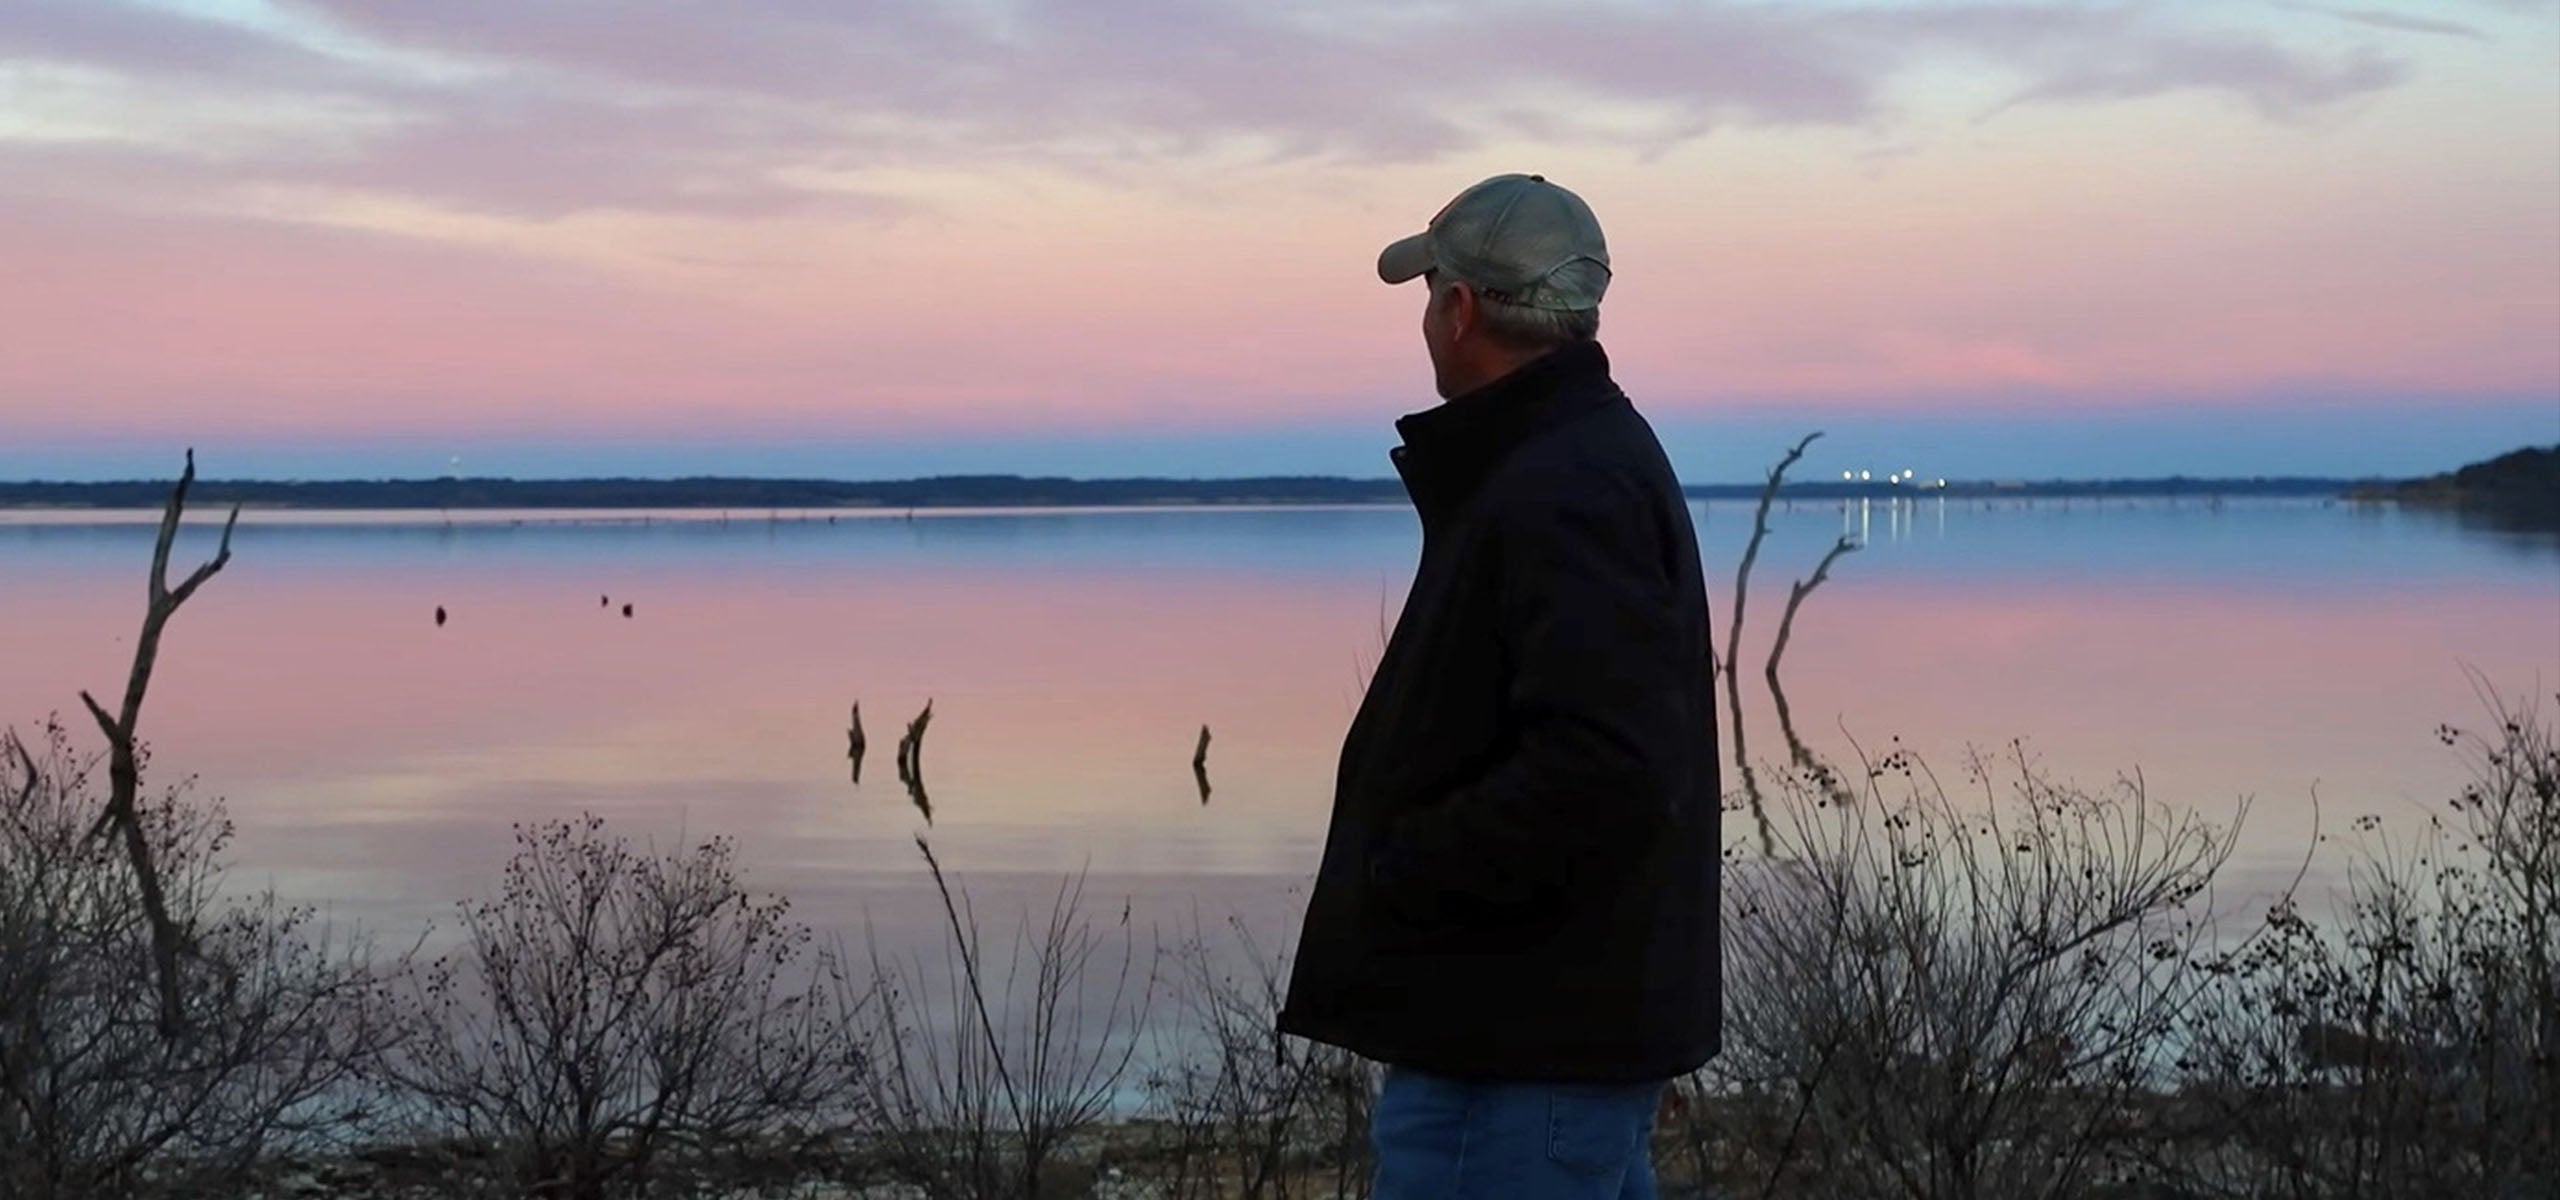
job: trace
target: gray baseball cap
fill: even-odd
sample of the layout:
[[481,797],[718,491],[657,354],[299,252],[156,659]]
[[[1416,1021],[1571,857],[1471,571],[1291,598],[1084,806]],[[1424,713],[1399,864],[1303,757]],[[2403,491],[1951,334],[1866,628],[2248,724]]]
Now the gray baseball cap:
[[[1401,284],[1435,268],[1509,304],[1554,311],[1584,311],[1598,308],[1609,279],[1608,251],[1597,217],[1579,196],[1539,175],[1507,174],[1487,179],[1463,191],[1432,218],[1424,232],[1393,242],[1379,255],[1378,274],[1388,284]],[[1579,260],[1596,263],[1600,272],[1561,270]]]

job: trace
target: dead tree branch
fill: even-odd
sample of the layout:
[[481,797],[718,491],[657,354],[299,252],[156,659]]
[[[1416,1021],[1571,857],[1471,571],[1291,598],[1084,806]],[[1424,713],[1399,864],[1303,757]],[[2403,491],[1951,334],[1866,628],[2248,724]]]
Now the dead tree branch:
[[150,926],[161,1002],[160,1022],[163,1034],[176,1033],[183,1019],[179,962],[183,938],[168,912],[161,880],[138,812],[139,779],[138,722],[165,626],[181,605],[230,561],[232,536],[240,511],[236,503],[225,522],[216,556],[196,568],[173,589],[168,583],[169,560],[196,469],[189,449],[184,472],[171,493],[158,530],[148,590],[148,602],[120,712],[113,716],[85,689],[80,696],[110,745],[110,797],[90,836],[97,836],[113,825],[120,832]]
[[1782,734],[1788,743],[1792,759],[1801,769],[1815,766],[1812,754],[1795,732],[1789,705],[1780,680],[1780,662],[1791,637],[1793,623],[1803,602],[1828,578],[1831,567],[1841,556],[1860,548],[1856,540],[1844,534],[1828,551],[1808,578],[1793,583],[1764,670],[1765,679],[1771,691]]
[[1774,851],[1775,839],[1747,750],[1737,665],[1747,603],[1749,579],[1762,543],[1769,532],[1768,515],[1787,469],[1800,460],[1812,442],[1823,435],[1818,431],[1806,435],[1770,470],[1755,510],[1754,527],[1737,571],[1726,651],[1720,665],[1726,686],[1727,708],[1733,733],[1734,751],[1764,853]]

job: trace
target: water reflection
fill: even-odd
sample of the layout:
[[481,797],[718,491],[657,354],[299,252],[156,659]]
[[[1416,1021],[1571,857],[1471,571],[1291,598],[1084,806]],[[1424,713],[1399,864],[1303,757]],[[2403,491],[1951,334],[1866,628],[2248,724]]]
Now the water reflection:
[[[866,911],[890,927],[921,872],[910,838],[929,821],[947,867],[996,892],[1089,867],[1095,891],[1174,906],[1258,905],[1267,930],[1316,860],[1338,743],[1417,549],[1412,517],[1399,510],[1006,514],[551,523],[538,515],[401,524],[244,518],[233,568],[192,603],[164,652],[148,729],[162,765],[231,800],[241,876],[397,929],[491,882],[515,821],[595,809],[642,836],[733,834],[758,885],[790,891],[809,920],[854,929]],[[2317,790],[2330,812],[2399,812],[2450,793],[2460,769],[2427,735],[2475,711],[2464,663],[2515,689],[2560,677],[2560,554],[2446,520],[2296,503],[1976,504],[1933,498],[1896,504],[1799,504],[1774,515],[1742,663],[1763,663],[1785,593],[1850,528],[1868,540],[1803,607],[1785,660],[1792,721],[1778,730],[1756,669],[1744,681],[1754,739],[1835,756],[1897,737],[1943,758],[2020,736],[2047,766],[2097,782],[2139,765],[2155,796],[2216,812],[2257,796],[2243,860],[2292,863]],[[0,517],[0,718],[27,722],[121,677],[148,561],[148,526],[85,524]],[[862,775],[855,696],[883,714],[931,712],[930,793],[920,749],[894,784]],[[1718,503],[1697,509],[1721,617],[1750,511]],[[440,631],[420,611],[435,604],[453,615]]]

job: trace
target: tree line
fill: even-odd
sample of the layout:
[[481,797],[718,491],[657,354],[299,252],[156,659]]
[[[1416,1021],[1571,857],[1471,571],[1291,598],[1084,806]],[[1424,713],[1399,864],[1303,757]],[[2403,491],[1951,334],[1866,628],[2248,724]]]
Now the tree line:
[[[1348,505],[1404,503],[1405,493],[1397,479],[1324,476],[1276,476],[1211,479],[1150,477],[1084,479],[1001,474],[862,481],[736,477],[523,479],[461,478],[342,480],[205,480],[196,486],[202,503],[273,508],[418,510],[695,508],[750,510],[847,508],[1112,507],[1218,505]],[[1949,481],[1944,487],[1874,481],[1791,481],[1781,491],[1786,499],[2150,497],[2207,496],[2338,497],[2360,486],[2359,481],[2325,477],[2172,478],[2021,481]],[[167,493],[166,481],[36,481],[0,482],[0,508],[157,508]],[[1685,489],[1693,500],[1753,499],[1762,484],[1698,484]]]

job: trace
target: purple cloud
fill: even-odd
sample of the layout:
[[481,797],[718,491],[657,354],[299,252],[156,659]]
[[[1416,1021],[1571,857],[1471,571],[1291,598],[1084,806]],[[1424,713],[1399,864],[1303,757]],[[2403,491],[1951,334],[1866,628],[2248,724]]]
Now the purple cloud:
[[2095,51],[2055,67],[2043,80],[2019,93],[2006,107],[2036,101],[2136,98],[2184,90],[2220,90],[2244,98],[2270,117],[2285,117],[2395,85],[2405,79],[2406,69],[2397,62],[2362,54],[2340,63],[2314,63],[2291,57],[2271,45],[2163,38],[2153,42]]
[[[457,65],[451,77],[374,69],[339,46],[317,49],[247,28],[99,0],[36,0],[0,30],[0,61],[62,62],[279,98],[354,99],[404,114],[351,153],[279,154],[237,170],[265,179],[382,188],[490,211],[546,218],[587,208],[735,212],[821,205],[880,212],[883,201],[792,187],[783,170],[1035,158],[1107,170],[1120,159],[1178,157],[1238,146],[1281,158],[1416,162],[1466,149],[1499,122],[1556,140],[1620,141],[1655,149],[1728,125],[1876,125],[1890,119],[1888,87],[1902,72],[1937,58],[1980,62],[2024,80],[2015,103],[2138,97],[2183,90],[2220,91],[2278,118],[2399,83],[2404,68],[2369,54],[2327,58],[2246,33],[2189,30],[2159,10],[1998,2],[1820,8],[1779,3],[1493,3],[1471,6],[1397,0],[1292,10],[1254,0],[1044,0],[990,13],[921,0],[780,0],[711,6],[682,0],[441,0],[428,4],[287,0],[288,12],[351,45]],[[1530,109],[1528,95],[1573,98]],[[1655,127],[1629,128],[1630,105]]]
[[901,211],[900,203],[877,195],[843,191],[813,192],[775,177],[778,166],[811,161],[827,152],[829,132],[819,123],[791,114],[736,107],[638,101],[615,103],[507,90],[449,98],[428,119],[383,136],[365,156],[307,163],[294,173],[302,182],[386,190],[434,198],[457,207],[546,219],[596,207],[742,217],[798,212],[885,218]]
[[237,26],[163,9],[146,9],[97,0],[14,0],[8,19],[0,22],[0,65],[15,60],[94,64],[158,77],[177,76],[213,78],[243,77],[272,72],[306,76],[324,66],[324,60],[300,48]]

